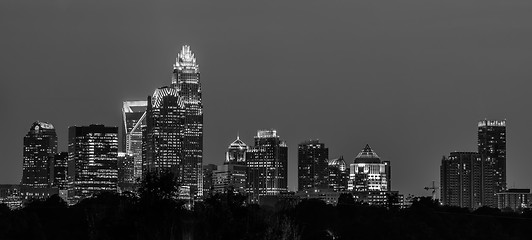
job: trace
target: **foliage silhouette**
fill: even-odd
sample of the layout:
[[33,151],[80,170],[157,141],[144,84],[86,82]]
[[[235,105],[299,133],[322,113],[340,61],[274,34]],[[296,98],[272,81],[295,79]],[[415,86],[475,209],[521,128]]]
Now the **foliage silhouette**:
[[216,194],[198,203],[190,210],[185,209],[182,201],[178,199],[178,188],[173,175],[156,174],[149,177],[141,185],[140,194],[126,193],[122,194],[110,193],[101,193],[69,207],[58,195],[45,200],[33,200],[18,210],[10,210],[4,205],[0,205],[0,239],[79,239],[83,240],[104,239],[140,239],[249,240],[291,239],[297,240],[316,239],[471,239],[530,239],[528,228],[532,223],[532,211],[524,209],[522,214],[502,212],[496,209],[480,208],[473,212],[464,208],[443,206],[429,198],[417,198],[409,209],[393,209],[356,203],[350,194],[342,194],[337,206],[328,205],[320,200],[302,200],[296,205],[287,204],[276,208],[265,208],[255,204],[249,204],[246,196],[229,191],[223,194]]

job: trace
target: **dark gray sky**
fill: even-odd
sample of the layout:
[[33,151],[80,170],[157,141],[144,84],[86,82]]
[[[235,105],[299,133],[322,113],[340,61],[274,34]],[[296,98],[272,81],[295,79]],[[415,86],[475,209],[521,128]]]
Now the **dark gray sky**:
[[48,121],[56,126],[61,150],[66,151],[68,126],[98,123],[119,126],[121,102],[128,99],[144,99],[158,87],[170,84],[172,63],[182,44],[191,44],[200,65],[204,96],[205,130],[205,163],[221,164],[227,147],[238,131],[245,142],[251,145],[257,129],[274,127],[289,146],[289,188],[297,187],[297,143],[309,138],[318,138],[330,148],[330,158],[343,155],[350,163],[367,142],[383,159],[392,161],[394,189],[405,193],[425,194],[424,187],[438,180],[441,156],[455,150],[476,151],[476,123],[483,118],[508,119],[508,186],[532,187],[532,164],[529,153],[532,143],[531,83],[532,75],[532,0],[442,0],[260,1],[65,1],[22,1],[6,0],[0,2],[0,106],[3,111],[0,123],[2,127],[0,165],[0,183],[20,182],[22,169],[22,140],[34,120]]

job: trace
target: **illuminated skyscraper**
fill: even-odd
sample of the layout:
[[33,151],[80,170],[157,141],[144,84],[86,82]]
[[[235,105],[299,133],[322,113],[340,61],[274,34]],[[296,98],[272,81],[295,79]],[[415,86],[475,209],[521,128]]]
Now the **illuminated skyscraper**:
[[228,191],[232,191],[240,193],[245,193],[246,187],[246,156],[247,146],[238,136],[237,139],[230,144],[227,152],[225,161],[223,165],[217,167],[217,170],[214,171],[213,180],[213,186],[215,192],[224,193]]
[[148,97],[148,105],[146,115],[146,127],[143,133],[143,162],[145,171],[156,172],[171,171],[175,176],[179,184],[184,185],[190,184],[184,180],[183,151],[183,142],[185,111],[185,107],[183,99],[175,88],[167,87],[162,88],[156,89],[152,97]]
[[247,193],[251,194],[251,201],[257,201],[259,196],[268,195],[276,195],[287,191],[287,182],[288,178],[287,174],[288,166],[288,148],[285,142],[280,140],[276,130],[259,130],[255,139],[255,145],[249,148],[246,154],[247,178]]
[[353,164],[350,165],[350,173],[348,189],[357,192],[380,191],[390,191],[391,169],[390,162],[381,160],[377,154],[373,151],[369,145],[366,145],[364,149],[359,153],[355,159]]
[[341,158],[332,159],[328,161],[328,180],[327,180],[329,188],[336,192],[346,191],[348,187],[349,173],[349,169],[343,157],[339,157]]
[[133,176],[134,180],[142,178],[142,129],[146,124],[145,118],[147,106],[147,101],[123,101],[122,115],[123,119],[122,134],[122,151],[126,153],[129,156],[133,158],[133,163],[132,168]]
[[28,133],[24,138],[23,161],[23,171],[21,185],[21,191],[22,195],[25,199],[36,198],[44,198],[54,193],[50,191],[54,181],[53,176],[54,155],[57,153],[57,144],[58,146],[57,136],[53,125],[45,122],[40,122],[38,121],[33,123]]
[[328,186],[327,182],[328,176],[328,148],[325,147],[325,144],[319,142],[319,140],[311,140],[300,143],[298,146],[298,190],[301,191],[311,189],[326,189]]
[[182,150],[183,154],[182,162],[183,168],[183,182],[187,185],[191,187],[191,191],[194,195],[201,196],[203,192],[202,188],[203,182],[201,177],[201,173],[203,160],[203,113],[202,96],[199,67],[196,61],[194,53],[190,50],[190,46],[185,45],[178,54],[174,66],[172,82],[172,87],[178,90],[178,94],[182,97],[185,107],[185,113]]
[[118,127],[107,127],[103,125],[80,126],[82,127],[73,126],[69,128],[69,138],[68,177],[71,188],[69,195],[69,199],[76,202],[82,199],[104,191],[117,192],[118,169],[117,171],[118,143]]
[[483,120],[478,122],[478,153],[485,157],[487,161],[493,165],[493,182],[494,186],[493,195],[493,199],[489,201],[488,206],[496,207],[496,193],[503,192],[506,188],[506,120],[501,121]]
[[58,188],[58,192],[60,197],[63,198],[66,202],[68,199],[68,187],[69,189],[68,180],[68,152],[60,152],[60,153],[54,155],[53,176],[53,186]]
[[128,191],[132,192],[136,190],[136,180],[134,176],[134,156],[128,153],[122,152],[118,152],[118,160],[117,164],[118,174],[118,188],[120,192]]

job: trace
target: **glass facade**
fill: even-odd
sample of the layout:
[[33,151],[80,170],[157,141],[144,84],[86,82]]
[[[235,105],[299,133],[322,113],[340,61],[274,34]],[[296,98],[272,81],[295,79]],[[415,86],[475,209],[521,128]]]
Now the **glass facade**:
[[246,178],[247,186],[247,193],[251,195],[251,201],[258,201],[259,196],[270,195],[277,195],[287,191],[287,177],[288,161],[288,148],[285,142],[280,140],[276,130],[259,130],[255,139],[255,145],[249,148],[246,154],[246,158],[247,174]]
[[80,126],[82,127],[73,126],[69,128],[69,141],[68,146],[69,150],[68,163],[68,179],[70,185],[69,200],[74,203],[82,199],[104,191],[117,192],[118,172],[117,166],[118,150],[118,127],[109,127],[101,125]]
[[339,157],[341,158],[332,159],[328,161],[328,185],[329,189],[331,189],[336,192],[342,192],[347,190],[348,188],[349,173],[349,169],[343,157]]
[[487,162],[492,165],[493,165],[491,175],[486,175],[487,181],[491,181],[493,178],[493,184],[490,196],[486,200],[486,205],[493,207],[497,207],[496,193],[503,192],[507,188],[506,179],[506,121],[483,120],[478,122],[478,153],[485,157]]
[[145,172],[156,172],[169,171],[173,173],[177,179],[178,184],[182,184],[184,178],[182,161],[183,157],[183,139],[185,111],[183,99],[179,95],[177,89],[169,87],[157,88],[152,97],[148,97],[148,104],[146,118],[146,126],[143,133],[143,161]]
[[54,126],[49,123],[36,121],[32,125],[29,131],[24,138],[23,159],[23,171],[21,185],[21,193],[24,199],[39,198],[45,198],[57,192],[51,191],[54,181],[53,173],[54,157],[57,152],[58,141]]
[[299,144],[298,147],[298,190],[301,191],[311,189],[324,189],[328,188],[328,150],[323,143],[320,143],[319,140],[310,140]]
[[123,101],[122,114],[123,121],[122,130],[122,151],[133,158],[133,172],[135,180],[140,180],[142,176],[142,129],[147,124],[145,119],[147,106],[147,101]]
[[185,108],[185,117],[184,122],[182,151],[183,155],[182,163],[183,167],[183,183],[190,187],[191,191],[194,196],[199,197],[203,194],[203,182],[201,176],[203,157],[203,115],[202,94],[199,68],[194,53],[191,51],[190,46],[184,45],[178,55],[174,67],[172,81],[172,87],[177,89],[184,102]]

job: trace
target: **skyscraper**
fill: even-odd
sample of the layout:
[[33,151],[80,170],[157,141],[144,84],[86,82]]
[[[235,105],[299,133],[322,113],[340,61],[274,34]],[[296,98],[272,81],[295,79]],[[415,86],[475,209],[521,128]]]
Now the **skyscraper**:
[[60,153],[54,155],[53,176],[53,186],[58,188],[59,196],[65,200],[66,202],[68,199],[68,187],[69,189],[68,180],[68,152],[60,152]]
[[21,185],[21,191],[23,198],[27,199],[34,198],[44,198],[49,196],[54,193],[50,191],[54,181],[53,176],[54,155],[57,153],[57,146],[58,144],[57,137],[53,124],[38,121],[33,123],[29,131],[24,138],[23,159],[23,171]]
[[178,184],[189,184],[184,180],[183,151],[183,142],[185,110],[183,99],[175,88],[167,87],[156,89],[152,97],[148,97],[148,105],[146,113],[146,127],[143,133],[143,162],[145,171],[157,172],[168,171],[172,172],[177,179]]
[[118,172],[117,168],[118,146],[118,127],[109,127],[101,125],[80,126],[82,127],[73,126],[69,128],[69,140],[68,147],[69,151],[68,164],[68,175],[71,191],[69,194],[69,199],[76,202],[82,199],[104,191],[116,192],[117,188]]
[[349,169],[343,157],[338,158],[329,160],[328,163],[328,180],[327,180],[329,188],[336,192],[341,192],[346,191],[348,187],[349,173]]
[[123,152],[118,152],[117,164],[118,174],[118,190],[121,192],[129,191],[132,192],[136,190],[136,179],[134,176],[134,156],[131,154]]
[[309,140],[298,144],[298,190],[301,191],[309,189],[324,189],[328,187],[328,148],[326,148],[324,143],[320,143],[319,140]]
[[228,191],[232,191],[240,193],[245,193],[246,187],[246,152],[248,148],[246,144],[237,136],[237,139],[230,144],[226,153],[226,158],[223,165],[217,167],[213,174],[213,186],[215,192],[224,193]]
[[122,109],[123,124],[122,129],[122,151],[133,158],[133,176],[135,180],[142,178],[142,129],[147,124],[145,119],[147,106],[147,101],[124,101]]
[[494,186],[493,195],[493,201],[488,205],[496,207],[495,194],[504,191],[506,188],[506,121],[483,120],[478,122],[478,153],[485,157],[487,161],[493,164],[493,180]]
[[287,191],[287,182],[288,178],[287,174],[288,166],[288,148],[285,142],[280,140],[280,138],[277,134],[277,130],[259,130],[255,139],[255,145],[249,148],[246,154],[247,178],[246,176],[247,193],[251,195],[251,201],[258,201],[259,196],[268,195],[276,195]]
[[203,116],[202,93],[200,78],[199,66],[196,62],[195,54],[190,50],[190,46],[185,45],[178,54],[174,66],[172,82],[172,87],[177,89],[179,94],[183,99],[185,107],[185,114],[182,149],[183,155],[182,163],[183,167],[183,180],[187,185],[191,187],[191,191],[194,195],[201,196],[203,191],[202,189],[203,182],[201,179],[201,174],[203,159]]
[[[443,204],[446,205],[470,208],[471,209],[475,209],[483,205],[485,201],[484,197],[487,196],[492,193],[489,188],[484,188],[485,180],[484,176],[485,170],[485,164],[489,164],[482,158],[480,154],[473,152],[451,152],[448,158],[442,157],[440,178],[441,186],[441,199]],[[486,194],[485,190],[489,190],[487,195]]]
[[348,189],[356,192],[379,191],[390,191],[391,185],[389,184],[390,180],[390,163],[386,161],[382,161],[378,155],[373,151],[369,145],[366,145],[364,149],[356,156],[354,163],[350,165],[350,175]]

